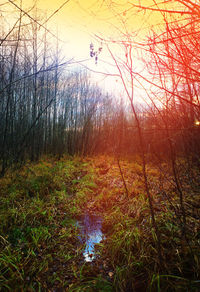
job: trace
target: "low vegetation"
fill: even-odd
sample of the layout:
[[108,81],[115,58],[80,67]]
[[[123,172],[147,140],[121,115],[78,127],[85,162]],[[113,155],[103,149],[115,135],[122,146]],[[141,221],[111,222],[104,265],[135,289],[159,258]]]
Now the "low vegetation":
[[86,194],[91,190],[90,175],[85,176],[82,169],[87,164],[78,160],[79,159],[54,161],[53,159],[46,159],[34,164],[27,164],[18,172],[9,172],[1,181],[1,212],[0,241],[1,245],[0,260],[0,287],[4,290],[9,290],[38,291],[55,287],[68,287],[79,278],[79,271],[83,260],[82,253],[82,246],[78,237],[79,231],[76,225],[75,215],[77,216],[80,212],[80,207],[77,202],[77,199],[81,205],[80,197],[84,202],[83,192]]
[[[118,163],[115,158],[103,156],[83,159],[78,157],[73,158],[65,157],[57,161],[52,158],[45,158],[37,163],[27,163],[18,171],[9,171],[0,181],[0,283],[1,291],[54,291],[61,288],[65,291],[190,291],[199,291],[199,261],[200,227],[198,218],[199,214],[199,169],[193,169],[195,178],[191,181],[182,170],[180,178],[184,184],[184,198],[187,223],[184,235],[177,191],[173,186],[173,180],[164,163],[162,167],[166,170],[166,175],[160,175],[160,171],[153,165],[149,165],[147,170],[156,213],[156,220],[161,237],[162,266],[159,265],[157,252],[155,231],[152,227],[152,221],[142,179],[142,167],[138,158],[132,158],[133,163],[123,160]],[[90,263],[85,262],[83,257],[84,241],[80,240],[80,231],[77,224],[77,220],[84,212],[100,214],[103,218],[103,231],[106,237],[96,248],[96,259]],[[184,164],[180,160],[180,170]],[[120,174],[119,163],[122,171]]]

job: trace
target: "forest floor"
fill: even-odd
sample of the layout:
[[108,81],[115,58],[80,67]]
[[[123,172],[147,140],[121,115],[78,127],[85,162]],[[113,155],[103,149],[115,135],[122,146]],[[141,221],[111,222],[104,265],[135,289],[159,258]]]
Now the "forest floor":
[[[160,271],[156,244],[157,240],[152,225],[152,221],[149,211],[148,201],[145,194],[142,177],[142,168],[139,159],[134,159],[134,163],[124,160],[120,161],[120,165],[126,185],[126,191],[117,161],[111,157],[101,156],[89,158],[69,158],[65,157],[57,161],[52,158],[45,158],[37,163],[27,163],[17,171],[9,171],[4,178],[0,178],[0,291],[69,291],[106,292],[117,291],[125,292],[142,291],[200,291],[199,258],[200,231],[199,214],[199,177],[189,185],[189,179],[185,180],[185,199],[188,205],[194,207],[186,209],[190,214],[187,224],[187,240],[190,244],[186,244],[181,234],[178,219],[174,213],[173,206],[178,206],[178,198],[175,190],[171,183],[171,176],[166,163],[162,165],[164,172],[152,165],[148,165],[149,186],[153,197],[158,227],[161,233],[163,266]],[[99,215],[102,219],[103,240],[96,246],[94,259],[88,263],[84,258],[85,240],[77,223],[86,214]]]

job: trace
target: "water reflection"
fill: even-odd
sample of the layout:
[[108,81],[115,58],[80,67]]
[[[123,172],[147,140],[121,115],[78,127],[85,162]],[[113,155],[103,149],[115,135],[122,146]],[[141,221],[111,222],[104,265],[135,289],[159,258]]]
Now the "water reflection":
[[81,231],[83,238],[84,236],[86,246],[83,254],[85,259],[85,261],[89,262],[93,260],[95,256],[94,252],[94,248],[95,244],[99,243],[102,239],[102,235],[103,235],[101,230],[102,224],[102,218],[98,216],[89,214],[87,214],[83,216],[79,222],[78,221]]

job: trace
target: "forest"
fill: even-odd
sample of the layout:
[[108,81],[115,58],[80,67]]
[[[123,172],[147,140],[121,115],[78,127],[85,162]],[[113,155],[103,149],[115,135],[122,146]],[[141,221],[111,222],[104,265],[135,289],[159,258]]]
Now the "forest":
[[[200,4],[197,0],[151,1],[130,1],[123,6],[124,1],[96,1],[109,8],[122,27],[117,29],[118,38],[108,38],[102,34],[94,36],[94,43],[88,43],[88,56],[98,70],[105,50],[113,64],[114,72],[105,72],[105,78],[118,78],[124,92],[117,95],[110,89],[104,88],[92,79],[93,72],[73,59],[63,57],[59,36],[47,26],[56,13],[61,13],[66,1],[49,16],[38,12],[36,2],[29,10],[24,9],[23,1],[8,1],[0,2],[0,220],[0,291],[137,292],[147,291],[156,292],[200,292],[200,79]],[[128,19],[134,15],[152,16],[158,12],[162,26],[154,26],[140,39],[140,30],[129,29]],[[11,25],[7,16],[8,7],[13,9],[15,20]],[[122,12],[114,14],[116,8]]]

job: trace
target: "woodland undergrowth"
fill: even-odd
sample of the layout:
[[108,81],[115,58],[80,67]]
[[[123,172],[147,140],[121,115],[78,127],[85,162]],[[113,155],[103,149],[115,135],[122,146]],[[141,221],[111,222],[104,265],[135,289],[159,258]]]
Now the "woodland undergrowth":
[[[116,158],[105,156],[99,157],[64,157],[59,160],[46,157],[36,163],[28,162],[18,170],[10,170],[0,181],[0,291],[62,291],[108,291],[130,292],[135,291],[199,291],[200,287],[199,272],[200,229],[199,216],[200,201],[199,196],[199,170],[195,167],[189,172],[185,170],[185,161],[179,161],[179,178],[184,196],[184,203],[186,214],[186,236],[183,235],[183,225],[178,195],[169,166],[165,161],[159,167],[149,163],[147,170],[150,190],[153,197],[153,203],[156,216],[156,221],[161,237],[162,266],[159,265],[156,244],[156,235],[153,229],[148,202],[144,189],[141,161],[138,157],[120,160],[121,173]],[[96,248],[96,259],[91,263],[86,263],[83,258],[84,242],[80,242],[80,231],[76,223],[78,218],[86,212],[103,216],[103,231],[105,235],[103,240]]]

